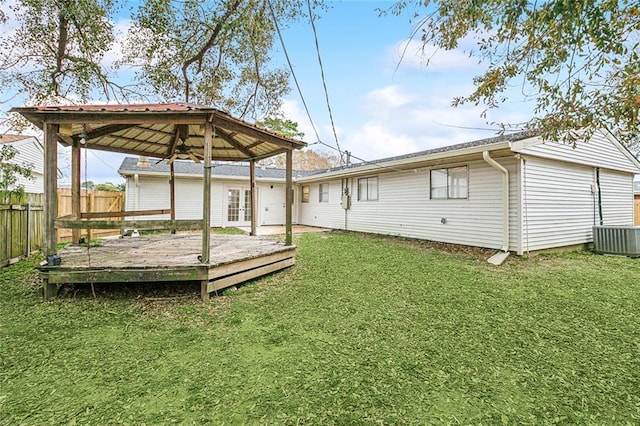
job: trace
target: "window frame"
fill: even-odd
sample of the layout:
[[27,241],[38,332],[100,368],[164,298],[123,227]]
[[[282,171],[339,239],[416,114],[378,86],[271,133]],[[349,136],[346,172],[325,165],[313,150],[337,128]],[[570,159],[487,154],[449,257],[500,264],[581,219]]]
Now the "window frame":
[[[369,176],[367,177],[357,178],[357,201],[379,201],[379,180],[378,176]],[[375,180],[375,198],[369,198],[369,180]],[[366,191],[361,191],[361,181],[365,181],[366,187]]]
[[[431,200],[469,200],[469,170],[468,165],[463,165],[461,166],[457,166],[434,169],[430,169],[429,177],[430,197]],[[463,186],[458,185],[454,182],[452,182],[452,175],[451,171],[456,171],[456,169],[464,169],[464,184],[465,192],[464,196],[452,196],[452,189],[456,188],[462,188]],[[434,172],[446,172],[446,186],[442,186],[434,187],[434,177],[433,179]],[[438,196],[434,195],[435,190],[442,190],[443,187],[446,191],[446,196]]]
[[[329,184],[327,183],[324,184],[320,183],[319,186],[319,198],[318,196],[319,203],[328,203],[329,201]],[[322,196],[325,195],[325,197]]]
[[301,188],[301,202],[304,203],[308,203],[310,199],[310,185],[302,185]]

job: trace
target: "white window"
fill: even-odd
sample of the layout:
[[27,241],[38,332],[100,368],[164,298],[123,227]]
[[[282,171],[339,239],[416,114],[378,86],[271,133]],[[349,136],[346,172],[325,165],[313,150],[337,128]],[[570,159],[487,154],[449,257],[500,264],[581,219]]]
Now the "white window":
[[467,166],[431,170],[430,179],[431,199],[464,199],[468,198],[468,171]]
[[301,195],[301,202],[306,203],[310,202],[309,201],[310,191],[310,186],[308,185],[304,185],[302,186]]
[[378,177],[369,177],[367,178],[362,178],[358,179],[358,201],[373,201],[378,200]]
[[329,184],[319,184],[319,202],[328,202],[329,200]]

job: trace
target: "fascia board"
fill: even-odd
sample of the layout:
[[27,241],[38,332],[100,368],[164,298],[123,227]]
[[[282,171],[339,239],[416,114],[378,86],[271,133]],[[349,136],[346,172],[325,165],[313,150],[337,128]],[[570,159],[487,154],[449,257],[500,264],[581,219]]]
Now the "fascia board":
[[413,164],[439,160],[449,158],[454,158],[460,156],[479,153],[489,150],[489,151],[501,149],[510,148],[510,144],[506,141],[493,144],[481,145],[459,150],[442,152],[413,157],[392,161],[365,165],[352,168],[333,171],[296,179],[296,183],[304,183],[348,176],[353,176],[369,174],[373,171],[378,172],[385,172],[402,171],[402,168],[411,169]]

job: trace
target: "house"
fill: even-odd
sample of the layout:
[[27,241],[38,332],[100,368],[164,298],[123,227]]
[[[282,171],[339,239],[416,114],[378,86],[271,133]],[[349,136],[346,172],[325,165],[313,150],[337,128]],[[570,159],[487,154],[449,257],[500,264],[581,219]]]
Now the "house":
[[[219,162],[212,165],[211,199],[211,226],[218,227],[249,226],[251,218],[250,200],[249,165],[242,163]],[[166,161],[148,160],[129,157],[125,157],[118,171],[126,179],[126,193],[125,210],[129,211],[163,209],[168,209],[170,204],[169,181],[169,165]],[[284,224],[286,219],[285,202],[285,169],[280,169],[256,167],[257,202],[257,225],[269,225]],[[176,219],[195,219],[202,216],[202,194],[203,164],[189,161],[174,161],[176,208]],[[147,216],[150,220],[168,218],[168,215]],[[297,218],[296,203],[294,203],[292,217]],[[301,176],[302,172],[294,172],[294,176]],[[294,185],[294,201],[297,191]]]
[[22,176],[17,176],[17,185],[23,187],[25,192],[30,193],[44,193],[44,174],[43,155],[44,149],[42,144],[37,138],[32,136],[3,134],[5,135],[0,135],[0,146],[5,145],[10,145],[16,149],[17,154],[11,162],[31,168],[32,172],[31,180]]
[[640,171],[639,161],[606,130],[598,130],[588,142],[578,141],[574,147],[563,143],[545,141],[530,132],[517,133],[344,167],[297,179],[301,195],[298,220],[300,224],[408,237],[512,251],[518,254],[537,250],[588,243],[592,241],[592,225],[601,223],[607,225],[630,225],[633,221],[633,176]]
[[[305,225],[399,236],[510,251],[519,254],[544,249],[585,244],[592,241],[593,224],[628,225],[634,222],[633,178],[640,170],[639,161],[605,129],[595,133],[588,142],[578,141],[575,146],[543,140],[532,132],[522,132],[321,171],[294,174],[293,222]],[[216,164],[212,172],[212,226],[242,226],[247,222],[248,167],[240,165]],[[168,207],[168,165],[164,163],[140,166],[135,158],[126,158],[119,171],[127,180],[127,210],[163,208]],[[258,223],[264,225],[284,223],[284,171],[275,169],[259,169],[257,173],[258,199]],[[201,208],[201,165],[175,161],[177,218],[197,217]]]

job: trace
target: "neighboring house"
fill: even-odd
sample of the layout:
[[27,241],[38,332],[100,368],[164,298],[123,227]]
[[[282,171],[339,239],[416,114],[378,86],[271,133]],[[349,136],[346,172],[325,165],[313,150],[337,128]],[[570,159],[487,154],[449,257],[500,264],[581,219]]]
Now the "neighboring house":
[[[639,161],[607,131],[598,131],[588,143],[578,142],[575,147],[555,142],[546,142],[528,132],[497,137],[317,172],[294,172],[293,222],[298,224],[400,236],[511,251],[520,254],[530,251],[592,242],[592,226],[601,222],[606,225],[631,225],[634,219],[633,178],[640,170]],[[249,166],[234,163],[214,165],[212,172],[212,226],[248,226]],[[169,208],[169,167],[165,162],[142,167],[135,158],[126,158],[119,171],[127,180],[127,210]],[[257,168],[258,212],[257,225],[284,224],[284,170]],[[199,218],[202,206],[202,164],[176,161],[176,219]]]
[[[250,199],[249,166],[243,163],[214,163],[212,168],[211,203],[211,227],[245,226],[250,226]],[[126,211],[143,210],[166,209],[170,208],[169,166],[166,160],[156,164],[157,159],[141,163],[138,158],[126,157],[120,167],[119,172],[126,180]],[[256,167],[257,203],[257,225],[285,224],[285,170]],[[176,205],[176,219],[197,219],[202,217],[202,192],[203,165],[187,161],[174,161]],[[168,214],[156,216],[145,216],[144,219],[156,219],[169,218]],[[293,211],[294,223],[296,215],[296,207],[294,202]],[[296,198],[296,191],[294,187],[294,201]],[[293,174],[300,175],[300,171]]]
[[18,175],[18,185],[22,185],[27,193],[44,193],[44,179],[43,175],[44,169],[43,165],[44,159],[44,150],[43,146],[39,140],[32,136],[0,134],[0,145],[11,145],[17,150],[17,154],[11,162],[31,168],[32,172],[32,178],[28,179]]
[[[633,223],[633,175],[640,172],[639,161],[607,131],[598,131],[588,143],[578,142],[575,147],[557,142],[544,142],[538,137],[526,132],[477,141],[395,157],[333,170],[297,179],[301,195],[298,220],[300,224],[408,237],[512,251],[520,254],[530,251],[592,242],[592,225],[602,223],[608,225],[629,225]],[[508,183],[503,179],[508,173]]]

